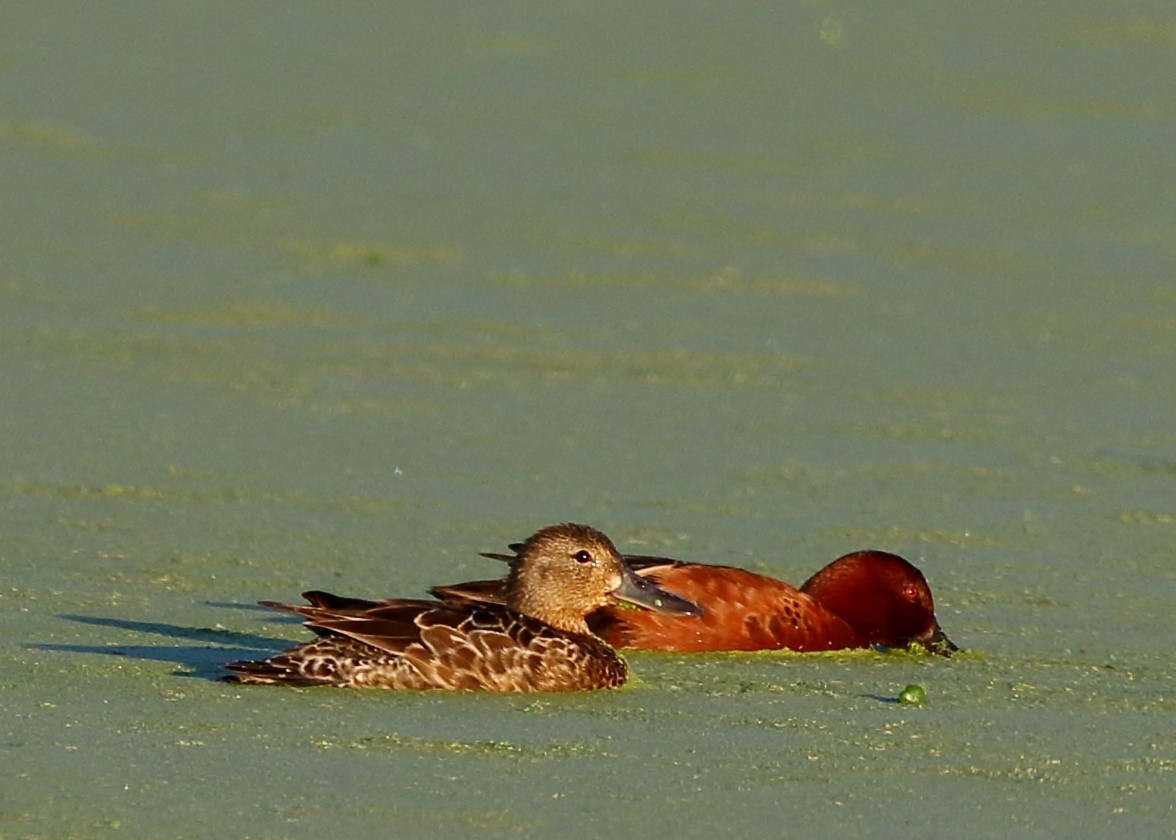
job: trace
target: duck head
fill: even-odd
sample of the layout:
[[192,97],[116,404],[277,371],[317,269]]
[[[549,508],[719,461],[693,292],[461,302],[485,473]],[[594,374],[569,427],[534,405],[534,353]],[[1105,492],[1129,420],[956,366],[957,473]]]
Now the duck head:
[[902,557],[887,552],[868,550],[842,556],[818,572],[800,588],[852,626],[865,644],[875,644],[890,648],[905,648],[915,641],[934,653],[947,656],[958,650],[941,628],[935,615],[931,591],[921,571]]
[[629,568],[609,538],[600,531],[585,525],[569,523],[542,528],[518,547],[507,582],[506,603],[512,609],[538,619],[556,628],[572,632],[590,633],[585,617],[598,608],[619,602],[673,615],[700,616],[702,611],[694,604],[662,590]]

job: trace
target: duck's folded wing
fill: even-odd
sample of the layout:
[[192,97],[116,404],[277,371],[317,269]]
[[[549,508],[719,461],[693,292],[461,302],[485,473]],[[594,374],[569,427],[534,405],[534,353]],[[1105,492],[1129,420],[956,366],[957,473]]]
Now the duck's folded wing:
[[390,600],[371,600],[338,595],[318,590],[302,592],[302,597],[308,601],[310,606],[338,613],[355,613],[364,612],[388,604]]
[[339,611],[311,605],[291,605],[272,602],[262,602],[267,606],[296,613],[307,619],[305,625],[319,636],[345,636],[388,653],[403,655],[414,645],[424,643],[427,648],[438,650],[446,647],[442,642],[475,635],[485,638],[501,636],[497,644],[508,646],[527,645],[536,637],[551,634],[550,629],[537,620],[522,616],[493,603],[455,605],[431,600],[399,599],[377,602],[368,609],[347,609]]
[[456,607],[474,604],[505,605],[506,579],[487,580],[472,581],[450,585],[434,586],[428,590],[431,594],[445,604]]
[[[347,599],[330,595],[326,598],[310,599],[323,603],[333,600],[340,605],[340,609],[314,605],[293,605],[266,601],[260,602],[265,606],[298,614],[306,619],[305,625],[320,636],[339,635],[346,636],[389,653],[400,654],[410,645],[420,640],[423,617],[430,616],[432,623],[459,623],[465,616],[435,601],[410,599],[382,602],[371,602],[371,606],[361,609],[357,605],[360,599]],[[327,593],[308,593],[313,596]]]

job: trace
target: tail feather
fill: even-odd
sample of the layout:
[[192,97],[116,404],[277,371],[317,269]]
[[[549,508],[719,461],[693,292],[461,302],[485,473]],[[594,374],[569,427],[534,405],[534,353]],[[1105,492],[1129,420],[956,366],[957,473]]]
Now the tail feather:
[[222,681],[243,684],[272,685],[282,685],[296,687],[308,687],[332,684],[327,680],[316,679],[290,667],[271,660],[252,661],[244,660],[228,663],[224,667],[232,673],[221,677]]

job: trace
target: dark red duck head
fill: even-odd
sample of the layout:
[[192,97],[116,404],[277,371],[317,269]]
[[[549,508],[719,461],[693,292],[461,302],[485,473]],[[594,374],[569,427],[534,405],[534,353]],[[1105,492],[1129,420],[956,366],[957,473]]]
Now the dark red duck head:
[[865,550],[842,556],[819,571],[801,586],[801,590],[850,625],[862,641],[891,648],[903,648],[915,641],[933,652],[948,656],[958,649],[945,635],[936,618],[931,590],[920,570],[900,556],[876,550]]

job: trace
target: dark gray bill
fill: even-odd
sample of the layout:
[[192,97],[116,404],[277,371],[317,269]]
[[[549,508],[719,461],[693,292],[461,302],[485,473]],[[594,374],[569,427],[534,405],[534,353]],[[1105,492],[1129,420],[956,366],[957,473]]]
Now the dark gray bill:
[[952,654],[960,649],[947,637],[936,620],[933,626],[931,633],[924,638],[918,640],[922,645],[932,652],[949,658]]
[[696,604],[660,589],[647,579],[638,575],[626,566],[622,566],[622,582],[611,594],[618,600],[665,614],[701,617],[704,612]]

